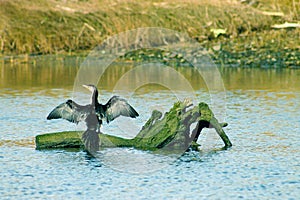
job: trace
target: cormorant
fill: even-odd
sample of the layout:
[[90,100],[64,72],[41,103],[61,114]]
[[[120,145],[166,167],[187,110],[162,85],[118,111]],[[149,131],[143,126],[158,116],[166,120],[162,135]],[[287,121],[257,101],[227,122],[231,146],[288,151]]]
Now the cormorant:
[[138,117],[139,115],[135,109],[124,99],[119,97],[120,96],[115,96],[111,97],[107,103],[103,105],[98,102],[98,92],[97,88],[93,85],[89,84],[90,85],[82,85],[86,88],[92,92],[91,102],[95,102],[95,110],[99,120],[102,125],[102,120],[104,120],[108,123],[112,121],[116,118],[120,116],[124,116],[134,118]]
[[86,122],[87,130],[82,134],[82,139],[84,143],[86,149],[90,151],[97,151],[99,148],[99,137],[97,132],[98,128],[99,130],[100,122],[95,112],[95,108],[94,107],[95,103],[93,102],[90,104],[84,106],[80,105],[69,99],[66,102],[59,105],[51,111],[49,115],[47,116],[47,120],[55,119],[59,119],[61,118],[77,124],[82,121]]
[[92,93],[91,103],[83,106],[76,103],[70,99],[54,108],[47,117],[47,120],[56,119],[62,118],[77,124],[82,121],[86,122],[87,130],[82,134],[82,139],[85,145],[85,148],[90,151],[97,151],[99,148],[99,137],[97,131],[97,129],[100,134],[100,127],[104,118],[108,123],[121,115],[130,117],[134,118],[139,116],[132,106],[129,105],[126,100],[121,98],[117,96],[113,96],[104,106],[98,102],[98,92],[97,88],[93,85],[82,85],[86,88],[89,89]]

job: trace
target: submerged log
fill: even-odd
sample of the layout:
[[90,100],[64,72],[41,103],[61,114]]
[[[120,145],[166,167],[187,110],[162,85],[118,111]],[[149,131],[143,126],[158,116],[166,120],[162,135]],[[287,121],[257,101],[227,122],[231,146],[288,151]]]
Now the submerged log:
[[[196,150],[199,145],[196,142],[203,128],[214,128],[224,142],[226,148],[233,146],[222,128],[228,125],[225,123],[219,123],[207,104],[202,102],[192,108],[192,104],[187,100],[181,102],[176,102],[170,110],[162,117],[162,113],[160,111],[154,110],[150,119],[145,124],[137,135],[132,139],[128,139],[106,134],[99,134],[100,142],[100,148],[115,147],[133,147],[139,149],[157,151],[161,150],[180,151],[184,151],[191,147]],[[57,148],[79,148],[84,147],[81,139],[82,133],[81,131],[69,131],[67,132],[51,133],[39,135],[36,136],[36,149]],[[195,128],[191,131],[192,124],[196,124]]]

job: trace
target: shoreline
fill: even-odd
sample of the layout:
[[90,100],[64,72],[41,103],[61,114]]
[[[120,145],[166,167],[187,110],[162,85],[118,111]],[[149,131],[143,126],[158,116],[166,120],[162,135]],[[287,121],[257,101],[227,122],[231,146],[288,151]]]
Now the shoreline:
[[[222,0],[184,1],[151,1],[147,2],[126,0],[115,3],[106,0],[68,1],[40,1],[24,2],[17,0],[10,1],[6,0],[0,2],[0,17],[0,59],[4,62],[30,62],[37,56],[44,55],[86,57],[91,50],[109,37],[122,32],[142,27],[161,27],[186,33],[208,51],[209,55],[218,66],[225,67],[249,67],[272,68],[300,68],[300,30],[298,26],[300,19],[300,3],[292,4],[290,0],[284,0],[280,2],[273,0],[268,0],[256,4],[242,3],[238,0],[220,1]],[[141,50],[130,56],[124,55],[128,62],[132,60],[139,60],[139,54]],[[145,55],[145,59],[152,59],[151,55]],[[166,60],[170,59],[163,55]]]

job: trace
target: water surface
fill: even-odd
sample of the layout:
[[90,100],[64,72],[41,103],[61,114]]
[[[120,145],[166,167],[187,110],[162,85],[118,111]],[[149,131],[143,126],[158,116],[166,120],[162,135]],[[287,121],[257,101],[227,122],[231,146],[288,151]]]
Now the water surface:
[[[75,149],[35,151],[34,138],[37,134],[78,129],[72,124],[62,120],[46,121],[46,116],[54,107],[72,96],[74,79],[80,66],[80,62],[64,60],[49,60],[32,64],[17,64],[1,63],[0,68],[0,131],[0,194],[2,199],[61,199],[65,198],[78,199],[163,199],[297,199],[300,195],[299,135],[300,131],[300,71],[284,69],[280,70],[246,69],[225,68],[220,70],[226,90],[226,121],[229,125],[225,130],[234,146],[227,150],[221,150],[222,142],[213,130],[205,130],[198,141],[201,145],[201,152],[188,152],[174,161],[165,163],[166,157],[128,148],[103,150],[103,159],[94,159],[82,150]],[[150,115],[152,109],[168,110],[176,99],[176,95],[165,88],[153,84],[141,88],[129,97],[130,102],[142,115],[136,120],[119,119],[102,128],[104,132],[129,138],[134,136]],[[100,81],[101,94],[100,101],[105,102],[111,95],[113,85],[131,66],[117,66],[108,70],[106,79]],[[199,101],[210,102],[210,95],[202,79],[191,68],[179,68],[178,71],[190,80]],[[137,160],[131,164],[133,158],[151,155],[154,162],[146,163],[150,160]],[[190,96],[182,91],[183,95]],[[84,97],[89,93],[83,93]]]

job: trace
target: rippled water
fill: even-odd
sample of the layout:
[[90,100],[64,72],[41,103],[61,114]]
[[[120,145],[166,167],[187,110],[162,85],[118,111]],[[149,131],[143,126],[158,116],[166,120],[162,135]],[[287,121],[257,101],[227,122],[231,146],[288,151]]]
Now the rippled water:
[[[45,121],[46,116],[53,107],[67,99],[72,97],[72,85],[77,69],[64,64],[62,65],[35,67],[29,66],[26,72],[22,66],[1,66],[0,105],[0,163],[0,199],[31,199],[35,198],[54,199],[166,199],[298,199],[300,195],[300,138],[300,71],[287,70],[231,69],[222,69],[221,73],[226,87],[226,121],[230,124],[225,129],[234,146],[227,150],[221,150],[222,142],[213,130],[205,130],[198,141],[201,145],[201,152],[188,152],[172,162],[166,162],[167,157],[129,148],[104,149],[99,159],[92,158],[86,152],[77,149],[51,150],[35,151],[34,136],[43,133],[76,129],[75,125],[62,121]],[[142,115],[139,119],[128,122],[121,119],[103,128],[104,132],[133,138],[136,130],[130,130],[132,123],[140,128],[149,116],[152,109],[157,106],[162,110],[167,110],[176,99],[172,93],[157,87],[154,92],[143,88],[129,100]],[[203,101],[210,102],[209,94],[205,88],[196,88],[197,97]],[[110,89],[102,91],[102,101],[110,97]],[[179,71],[187,76],[191,71],[187,69]],[[199,80],[191,78],[196,86]],[[43,79],[38,79],[39,74],[43,74]],[[152,159],[135,159],[145,157]],[[30,79],[29,74],[35,74]]]

